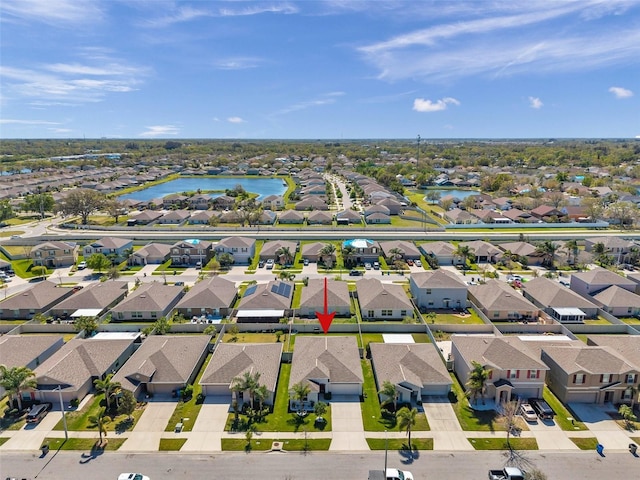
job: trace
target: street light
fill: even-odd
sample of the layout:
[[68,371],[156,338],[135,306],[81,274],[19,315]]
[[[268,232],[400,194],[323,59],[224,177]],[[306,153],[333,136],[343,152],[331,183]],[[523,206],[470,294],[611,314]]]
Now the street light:
[[65,436],[65,440],[68,440],[68,432],[66,418],[63,400],[62,397],[62,390],[61,385],[58,385],[57,392],[58,390],[59,396],[60,408],[61,408],[63,424],[64,428]]

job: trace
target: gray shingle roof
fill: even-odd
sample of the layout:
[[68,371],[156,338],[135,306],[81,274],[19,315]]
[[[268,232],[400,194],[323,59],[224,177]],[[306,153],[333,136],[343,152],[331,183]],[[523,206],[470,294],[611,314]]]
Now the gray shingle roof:
[[608,346],[617,352],[628,362],[636,366],[636,368],[640,369],[640,336],[636,335],[590,335],[588,338],[588,344],[593,344],[603,346]]
[[527,370],[548,370],[547,366],[530,352],[525,343],[516,337],[499,337],[479,335],[453,335],[451,339],[469,366],[473,360],[487,366],[504,370],[512,369]]
[[283,346],[283,343],[259,344],[242,344],[220,343],[217,347],[201,379],[200,383],[204,385],[208,384],[215,385],[231,385],[235,377],[241,377],[246,371],[252,374],[260,373],[259,383],[267,387],[269,391],[275,392]]
[[402,286],[395,284],[384,284],[378,280],[372,278],[368,279],[364,278],[356,283],[358,297],[361,309],[366,310],[391,309],[405,309],[412,310],[413,306],[406,294]]
[[609,285],[631,286],[633,290],[635,282],[608,270],[600,267],[597,267],[589,271],[575,273],[571,275],[589,284],[602,285],[608,284]]
[[335,336],[315,337],[303,336],[297,338],[293,356],[289,384],[290,389],[295,383],[308,381],[311,390],[319,391],[318,385],[310,380],[317,378],[328,378],[331,383],[363,383],[363,378],[360,357],[355,337],[345,337]]
[[128,290],[128,286],[127,282],[113,281],[103,282],[95,283],[65,299],[54,307],[57,310],[65,310],[70,311],[83,308],[100,309],[107,307]]
[[[238,308],[243,309],[286,309],[290,307],[293,294],[294,287],[293,283],[278,281],[271,281],[266,284],[258,284],[252,293],[246,294],[251,291],[248,288],[242,299]],[[282,283],[290,286],[289,295],[287,296],[275,293],[272,290],[279,288]]]
[[93,247],[101,247],[111,249],[118,249],[130,243],[133,243],[131,239],[116,237],[104,237],[99,240],[88,244]]
[[[338,307],[350,306],[350,298],[347,283],[328,279],[327,282],[327,293],[328,307],[329,311]],[[302,289],[300,307],[316,307],[324,305],[324,279],[310,279],[307,286]]]
[[246,237],[234,237],[227,237],[220,240],[216,245],[216,247],[235,248],[250,248],[256,243],[255,239]]
[[0,309],[5,310],[19,310],[30,309],[39,310],[49,305],[57,300],[59,301],[72,293],[72,288],[68,287],[57,287],[53,282],[45,281],[36,284],[31,288],[15,295],[4,300],[0,301]]
[[170,285],[164,285],[158,282],[154,282],[141,285],[138,289],[131,293],[128,297],[113,308],[111,312],[156,312],[163,311],[175,301],[175,300],[183,291],[182,287]]
[[156,243],[150,243],[134,253],[135,256],[146,257],[150,256],[153,257],[163,257],[168,256],[171,250],[171,246],[166,244]]
[[451,385],[452,381],[448,372],[433,344],[396,344],[370,343],[371,355],[377,378],[380,388],[386,380],[398,385],[406,382],[420,388],[427,385]]
[[556,307],[597,308],[597,306],[580,295],[567,288],[561,288],[556,282],[544,277],[539,277],[523,283],[522,287],[525,292],[541,304],[552,308]]
[[420,252],[413,242],[411,242],[400,240],[394,240],[390,241],[383,241],[379,242],[380,246],[386,257],[390,255],[389,251],[395,248],[400,249],[403,253],[404,257],[408,257],[411,258],[420,256]]
[[473,285],[469,287],[469,294],[476,298],[482,307],[490,311],[536,311],[539,309],[511,287],[503,282],[494,279],[490,279],[483,285]]
[[459,276],[452,272],[441,269],[415,273],[411,275],[411,279],[418,288],[462,288],[467,289],[467,285],[462,280]]
[[175,308],[200,308],[204,307],[223,308],[229,308],[235,298],[237,291],[234,283],[218,276],[204,280],[194,285],[178,303]]
[[3,335],[0,339],[0,364],[10,367],[24,366],[30,363],[37,357],[50,348],[63,337],[56,335]]
[[274,256],[280,248],[288,248],[292,255],[295,255],[297,244],[298,243],[293,241],[279,240],[275,240],[273,241],[265,242],[260,252],[260,256]]
[[628,363],[610,347],[590,346],[585,346],[579,347],[575,346],[569,347],[554,346],[543,348],[543,352],[547,354],[553,361],[567,373],[585,372],[593,374],[621,374],[636,370],[632,365]]

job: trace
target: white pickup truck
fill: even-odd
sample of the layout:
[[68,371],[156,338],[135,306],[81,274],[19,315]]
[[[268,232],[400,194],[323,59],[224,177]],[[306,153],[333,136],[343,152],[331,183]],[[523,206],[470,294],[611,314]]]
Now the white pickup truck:
[[525,475],[523,471],[518,468],[514,467],[505,467],[504,469],[498,470],[489,470],[488,475],[489,480],[525,480]]
[[414,480],[413,476],[410,472],[397,469],[393,468],[386,468],[386,477],[383,470],[384,469],[376,470],[370,470],[369,473],[368,480]]

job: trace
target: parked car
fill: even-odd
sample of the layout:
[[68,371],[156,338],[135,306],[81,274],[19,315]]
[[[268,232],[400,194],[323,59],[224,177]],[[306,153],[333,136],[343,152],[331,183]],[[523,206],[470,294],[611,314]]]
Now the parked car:
[[202,269],[202,261],[198,261],[195,265],[195,269],[198,270]]
[[367,262],[364,265],[365,269],[367,270],[371,270],[372,268],[372,267],[371,263]]
[[309,264],[309,259],[307,258],[306,257],[303,261],[303,265],[306,266],[310,265]]
[[422,267],[422,263],[421,260],[418,259],[417,261],[416,259],[414,263],[416,267]]
[[87,262],[85,261],[83,261],[79,263],[77,267],[79,269],[77,270],[82,270],[86,268],[87,266]]
[[379,262],[375,261],[374,263],[373,261],[373,267],[375,270],[379,270],[380,269],[380,265]]
[[19,235],[12,235],[11,234],[10,239],[19,239],[22,237]]
[[363,272],[358,270],[351,270],[349,274],[351,276],[362,276],[363,274]]
[[529,399],[529,403],[540,419],[553,419],[555,412],[551,408],[544,400],[540,399]]
[[48,402],[32,406],[27,415],[26,420],[27,423],[37,423],[43,419],[47,414],[52,407],[52,404]]
[[520,413],[523,418],[528,422],[537,422],[537,415],[535,411],[528,403],[522,403],[520,407]]
[[259,268],[263,268],[265,265],[265,261],[263,260],[259,260],[258,266]]
[[11,277],[15,276],[15,271],[12,269],[8,269],[3,272],[7,275]]
[[489,470],[488,475],[489,480],[525,480],[525,473],[518,468],[514,467],[505,467],[504,469],[498,470]]
[[4,272],[0,272],[0,280],[2,280],[4,282],[9,282],[11,281],[11,277]]
[[149,480],[151,479],[147,476],[139,473],[122,473],[118,475],[118,480]]
[[270,270],[273,269],[274,265],[274,260],[272,259],[268,259],[266,262],[266,269]]
[[393,468],[387,468],[385,473],[382,469],[380,470],[369,470],[368,480],[413,480],[414,478],[411,472],[405,470],[405,471]]

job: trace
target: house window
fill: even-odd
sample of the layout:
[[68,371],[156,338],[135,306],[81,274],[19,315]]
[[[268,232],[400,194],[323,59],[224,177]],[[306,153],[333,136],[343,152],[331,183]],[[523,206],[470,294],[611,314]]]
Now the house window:
[[622,400],[631,400],[633,393],[632,389],[631,388],[627,388],[623,393],[622,396]]
[[578,374],[574,375],[574,384],[584,384],[585,382],[585,374]]
[[179,254],[179,249],[173,249],[173,254],[177,254],[175,255]]
[[635,383],[636,374],[627,374],[626,381],[627,384],[631,384]]
[[393,315],[393,311],[391,310],[382,310],[381,313],[382,316],[391,316]]
[[123,312],[118,312],[117,315],[119,320],[122,320],[123,318]]
[[401,316],[403,316],[403,317],[407,315],[407,311],[405,310],[401,310]]
[[601,377],[601,383],[605,383],[606,384],[611,382],[611,374],[602,374]]
[[153,319],[157,318],[157,313],[155,312],[151,312],[151,318],[155,318]]
[[374,317],[375,313],[374,315],[374,310],[369,310],[368,313],[368,315],[366,316],[370,317]]
[[499,312],[494,312],[493,316],[495,317],[493,318],[498,318],[499,316]]
[[538,371],[536,370],[529,370],[528,374],[528,378],[534,378],[534,379],[538,378]]
[[514,379],[518,378],[518,371],[516,370],[510,370],[509,373],[509,377],[510,379]]
[[430,289],[426,289],[426,294],[431,294],[432,292],[432,290]]
[[428,302],[428,306],[433,306],[434,304],[434,302]]
[[238,249],[234,247],[234,248],[231,249],[231,251],[235,253],[236,251],[237,253]]

